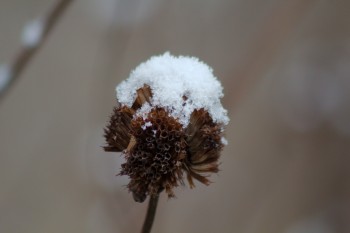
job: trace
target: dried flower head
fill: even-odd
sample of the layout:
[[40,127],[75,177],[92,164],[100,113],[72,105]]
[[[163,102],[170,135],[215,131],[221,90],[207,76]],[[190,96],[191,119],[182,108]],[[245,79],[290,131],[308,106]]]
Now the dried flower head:
[[142,64],[133,71],[128,79],[117,86],[117,95],[118,103],[105,130],[105,136],[107,144],[103,149],[113,152],[123,152],[126,161],[122,166],[120,175],[127,175],[131,178],[127,188],[133,193],[134,201],[143,202],[148,195],[154,196],[164,190],[170,198],[174,196],[173,188],[184,182],[185,175],[190,187],[194,187],[194,178],[207,186],[210,182],[207,178],[208,174],[218,172],[218,160],[222,149],[226,141],[223,137],[223,126],[228,123],[227,113],[220,103],[220,99],[223,95],[221,85],[213,75],[212,70],[206,65],[195,58],[185,57],[175,57],[166,53],[160,56],[154,57]]

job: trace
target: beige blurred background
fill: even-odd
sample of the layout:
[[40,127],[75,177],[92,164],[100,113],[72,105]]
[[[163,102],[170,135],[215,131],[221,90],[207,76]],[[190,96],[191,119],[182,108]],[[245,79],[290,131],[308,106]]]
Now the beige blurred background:
[[[153,232],[220,233],[350,233],[350,5],[349,0],[264,0],[184,0],[172,1],[150,0],[86,0],[74,1],[45,44],[13,87],[0,102],[0,232],[8,233],[69,232],[94,233],[138,232],[142,224],[147,204],[134,203],[124,186],[128,181],[126,177],[115,176],[123,159],[117,154],[103,152],[103,129],[116,102],[114,88],[141,62],[154,55],[169,51],[174,54],[196,56],[213,67],[215,74],[222,82],[225,89],[224,106],[228,109],[231,120],[225,134],[229,142],[222,155],[221,173],[211,179],[215,182],[207,188],[200,184],[193,191],[186,187],[176,189],[177,199],[161,198]],[[12,60],[19,49],[22,29],[26,23],[47,11],[53,4],[54,0],[0,0],[0,64]]]

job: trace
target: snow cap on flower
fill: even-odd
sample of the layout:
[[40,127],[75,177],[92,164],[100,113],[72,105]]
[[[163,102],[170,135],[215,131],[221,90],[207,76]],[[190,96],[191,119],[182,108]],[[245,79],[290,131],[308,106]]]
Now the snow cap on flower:
[[[205,109],[210,115],[214,122],[221,123],[225,125],[228,123],[227,111],[222,107],[220,100],[223,96],[223,89],[220,83],[214,75],[212,69],[208,66],[194,57],[179,56],[179,57],[172,56],[168,51],[162,55],[153,57],[138,66],[131,74],[129,78],[116,87],[118,101],[123,105],[131,107],[137,96],[137,90],[146,84],[151,88],[152,94],[150,105],[164,108],[185,127],[188,125],[191,113],[196,109]],[[150,110],[149,106],[146,106],[137,113],[141,115],[147,114]]]

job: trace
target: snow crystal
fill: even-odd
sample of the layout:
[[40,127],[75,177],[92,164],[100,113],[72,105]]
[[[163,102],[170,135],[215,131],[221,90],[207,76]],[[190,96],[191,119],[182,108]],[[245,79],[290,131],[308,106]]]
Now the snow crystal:
[[8,65],[4,64],[3,64],[1,65],[0,66],[0,93],[5,90],[5,89],[8,85],[11,79],[12,73],[11,69]]
[[196,109],[206,109],[215,122],[226,125],[230,119],[227,116],[227,112],[221,104],[220,100],[223,96],[223,89],[220,83],[213,74],[212,68],[197,59],[199,58],[181,56],[177,57],[173,56],[167,51],[165,54],[152,57],[147,61],[139,65],[130,75],[128,79],[124,81],[116,87],[118,101],[123,105],[131,107],[136,97],[136,91],[145,85],[150,86],[152,93],[152,98],[150,104],[146,103],[136,112],[138,116],[146,117],[152,108],[156,106],[165,108],[171,116],[178,119],[181,124],[185,127],[188,125],[191,113]]
[[24,28],[22,34],[22,44],[26,47],[32,48],[37,46],[41,40],[43,35],[44,25],[44,21],[42,20],[37,19],[27,23],[27,24]]
[[140,127],[144,130],[147,128],[152,126],[152,123],[150,122],[146,122],[145,124]]
[[228,145],[228,142],[226,138],[225,137],[221,137],[221,143],[224,145]]

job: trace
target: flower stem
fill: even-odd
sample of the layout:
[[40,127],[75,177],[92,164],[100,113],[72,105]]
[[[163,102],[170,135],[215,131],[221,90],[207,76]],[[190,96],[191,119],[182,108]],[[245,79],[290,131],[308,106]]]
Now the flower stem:
[[146,216],[141,233],[150,233],[151,231],[151,230],[155,216],[156,211],[159,197],[159,194],[158,194],[154,196],[150,196],[149,204],[148,207]]

